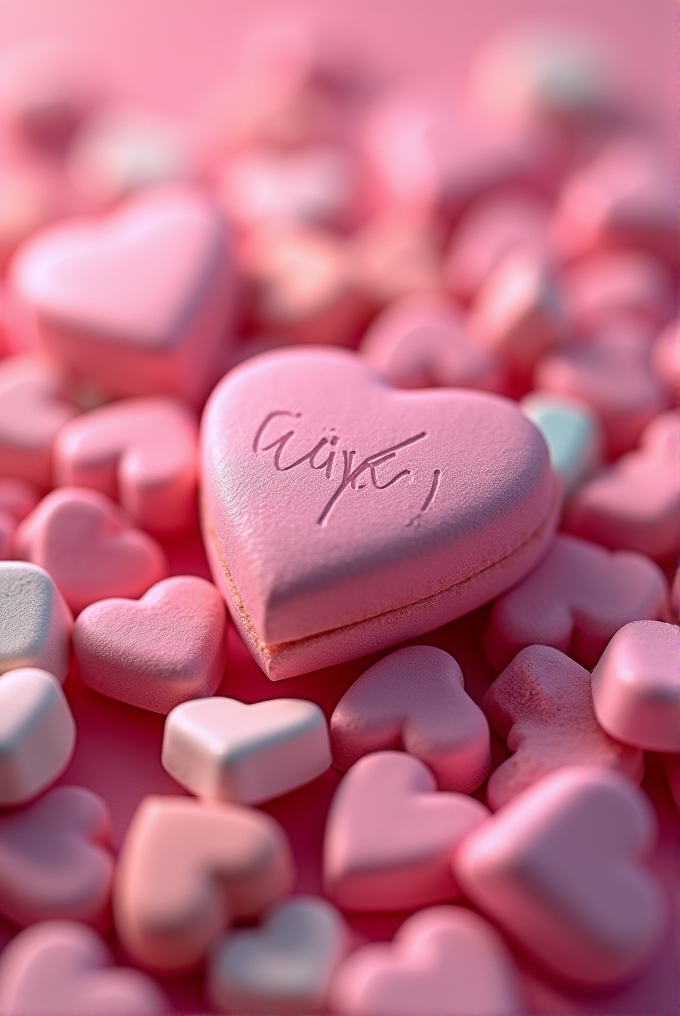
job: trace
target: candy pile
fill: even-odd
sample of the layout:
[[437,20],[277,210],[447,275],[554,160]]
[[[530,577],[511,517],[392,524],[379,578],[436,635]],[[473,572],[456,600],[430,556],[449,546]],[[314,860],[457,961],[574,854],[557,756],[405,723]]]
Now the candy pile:
[[174,1011],[335,1013],[350,1016],[494,1016],[574,1010],[647,977],[668,946],[675,903],[659,870],[658,825],[678,830],[668,791],[680,802],[680,580],[675,572],[680,526],[675,179],[651,124],[619,96],[613,71],[586,41],[523,31],[480,50],[464,93],[447,97],[386,80],[289,26],[254,34],[226,85],[188,125],[115,104],[56,49],[35,46],[9,55],[0,69],[0,598],[0,1016],[149,1016]]

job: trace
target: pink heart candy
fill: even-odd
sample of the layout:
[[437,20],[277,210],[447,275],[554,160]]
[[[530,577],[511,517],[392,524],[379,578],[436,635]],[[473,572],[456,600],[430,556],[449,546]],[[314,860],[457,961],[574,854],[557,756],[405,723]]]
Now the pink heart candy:
[[234,286],[222,219],[212,204],[197,191],[179,186],[145,193],[117,209],[102,221],[60,224],[30,240],[13,260],[11,286],[35,317],[41,342],[80,374],[92,380],[114,397],[154,394],[173,394],[199,402],[219,376],[226,327],[232,310]]
[[0,560],[6,559],[11,556],[11,547],[15,530],[18,524],[36,505],[40,499],[38,488],[33,484],[25,480],[10,478],[0,478]]
[[343,696],[333,712],[330,725],[334,762],[339,769],[346,770],[365,754],[378,750],[401,748],[425,762],[433,771],[440,789],[468,793],[477,788],[487,775],[490,763],[490,745],[488,724],[483,713],[464,690],[463,675],[456,661],[448,653],[431,646],[415,646],[402,649],[387,656],[363,673]]
[[193,415],[178,401],[159,397],[118,402],[83,415],[62,430],[54,449],[54,468],[57,485],[79,486],[97,490],[118,501],[138,526],[152,532],[172,535],[190,528],[197,520],[197,426]]
[[165,714],[185,700],[213,694],[222,680],[226,657],[226,614],[223,601],[214,586],[203,579],[192,576],[174,576],[152,586],[139,602],[126,599],[107,599],[92,604],[79,615],[73,637],[80,676],[84,683],[103,694],[138,707]]
[[455,898],[461,893],[451,872],[451,859],[465,837],[484,820],[489,813],[483,804],[462,794],[437,792],[433,775],[422,762],[405,753],[384,751],[367,755],[354,764],[342,781],[333,799],[327,822],[324,852],[324,880],[327,894],[344,909],[355,911],[384,911],[409,909]]
[[484,636],[484,650],[488,660],[500,672],[521,649],[536,644],[552,646],[570,655],[585,667],[594,666],[612,635],[625,624],[633,620],[664,619],[668,611],[668,591],[663,573],[653,562],[639,554],[623,551],[612,553],[576,537],[560,534],[538,567],[522,582],[497,600],[491,612]]
[[501,937],[488,922],[474,912],[456,907],[440,906],[423,910],[407,919],[399,929],[392,943],[374,943],[358,948],[340,967],[331,985],[331,1000],[333,1011],[352,1016],[514,1016],[524,1011],[518,977],[511,957]]
[[48,921],[36,925],[21,933],[5,948],[0,959],[0,1010],[4,1016],[137,1016],[161,1016],[169,1011],[169,1004],[162,991],[147,975],[135,970],[113,967],[113,958],[104,941],[91,929],[79,923],[66,921]]
[[[618,769],[639,783],[644,771],[643,753],[612,740],[598,724],[593,707],[590,673],[567,656],[548,646],[534,645],[522,650],[489,688],[484,699],[484,709],[497,733],[506,739],[512,756],[494,770],[487,785],[487,801],[492,809],[497,810],[527,787],[555,769],[573,765],[595,764]],[[644,624],[655,624],[659,622],[637,622]]]
[[552,539],[559,498],[543,438],[513,404],[496,396],[465,391],[404,392],[388,387],[351,352],[315,349],[264,354],[233,370],[217,387],[208,404],[202,430],[203,527],[212,571],[241,633],[265,674],[276,680],[358,656],[434,628],[491,599],[517,581],[539,560]]
[[114,502],[98,492],[76,487],[63,487],[46,496],[17,529],[14,542],[15,555],[45,568],[53,578],[70,608],[77,613],[90,604],[107,596],[139,596],[167,573],[167,563],[163,550],[153,538],[131,526],[130,521]]
[[87,922],[105,931],[110,919],[109,905],[114,863],[110,849],[111,835],[109,810],[99,796],[83,787],[62,786],[49,791],[42,797],[24,808],[0,814],[0,913],[20,926],[51,918],[69,918]]
[[600,767],[576,766],[554,772],[527,789],[476,830],[462,844],[454,860],[454,872],[469,899],[517,941],[554,976],[591,989],[612,986],[634,977],[649,962],[661,939],[666,917],[661,887],[642,861],[653,845],[656,828],[655,813],[646,795],[622,775]]

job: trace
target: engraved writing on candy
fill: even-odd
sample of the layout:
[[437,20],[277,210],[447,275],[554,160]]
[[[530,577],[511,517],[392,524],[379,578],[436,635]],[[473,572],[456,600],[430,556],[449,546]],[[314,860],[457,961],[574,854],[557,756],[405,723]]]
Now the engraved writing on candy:
[[[412,473],[408,468],[401,469],[389,477],[378,473],[379,468],[397,457],[402,450],[427,438],[426,430],[414,434],[395,444],[371,453],[356,463],[356,449],[338,449],[340,438],[335,433],[328,437],[321,437],[311,449],[304,454],[288,462],[283,459],[286,447],[296,434],[294,425],[290,426],[291,422],[301,418],[302,413],[280,410],[269,413],[257,429],[253,442],[252,449],[255,454],[274,450],[273,465],[277,471],[285,472],[306,464],[312,469],[322,471],[328,480],[337,479],[337,485],[316,521],[319,526],[324,526],[334,508],[346,490],[360,491],[370,485],[379,490],[387,489]],[[420,512],[424,513],[432,504],[440,485],[441,469],[435,469],[429,490],[424,499]],[[290,428],[271,439],[270,425],[276,420],[281,423],[281,418],[286,418]],[[336,461],[341,470],[341,476],[336,469]]]

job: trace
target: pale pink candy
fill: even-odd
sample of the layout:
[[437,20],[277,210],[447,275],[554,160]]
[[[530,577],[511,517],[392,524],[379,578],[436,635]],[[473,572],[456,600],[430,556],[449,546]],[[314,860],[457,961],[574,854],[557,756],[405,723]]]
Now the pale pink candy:
[[443,650],[429,646],[415,646],[401,649],[385,657],[362,674],[341,698],[332,715],[330,724],[334,763],[339,769],[346,770],[365,754],[379,750],[400,748],[425,762],[433,772],[441,790],[469,793],[478,787],[488,773],[490,762],[490,743],[488,723],[483,713],[464,690],[463,674],[455,659]]
[[59,786],[24,808],[0,815],[0,913],[20,926],[51,918],[68,918],[84,921],[104,930],[108,927],[110,916],[110,896],[114,865],[111,849],[111,828],[108,808],[99,796],[82,787]]
[[11,546],[16,526],[36,505],[40,499],[39,489],[33,484],[25,480],[0,477],[0,560],[9,558],[11,554]]
[[[495,811],[541,778],[554,770],[574,765],[599,765],[620,770],[639,784],[644,771],[643,753],[612,740],[598,724],[593,707],[590,673],[568,657],[549,646],[533,645],[521,651],[490,687],[484,699],[484,709],[495,731],[507,741],[508,748],[513,754],[492,772],[487,788],[487,802]],[[652,625],[658,622],[637,622]]]
[[324,891],[343,909],[354,911],[399,911],[453,899],[461,894],[452,873],[451,860],[461,843],[489,815],[486,806],[466,795],[437,791],[434,776],[423,762],[402,752],[380,751],[363,757],[348,771],[335,794],[327,820],[324,849]]
[[69,397],[65,372],[54,360],[42,354],[32,353],[19,353],[0,361],[0,476],[19,478],[35,484],[44,489],[50,489],[52,475],[52,445],[59,431],[76,413],[76,409]]
[[169,796],[148,796],[142,801],[127,831],[118,863],[114,893],[114,914],[117,932],[128,953],[140,964],[172,973],[197,968],[214,939],[235,916],[255,916],[291,889],[294,876],[293,863],[286,838],[278,824],[269,815],[237,805],[201,803],[191,799]]
[[509,252],[489,275],[477,293],[470,312],[469,324],[472,333],[483,348],[500,359],[510,368],[524,377],[528,374],[539,357],[562,343],[565,335],[565,321],[559,293],[551,270],[545,259],[521,249]]
[[656,338],[653,344],[651,354],[651,366],[653,372],[669,391],[675,393],[680,391],[680,322],[676,319],[669,323]]
[[350,945],[349,931],[340,913],[327,900],[314,896],[296,896],[273,907],[266,915],[264,924],[260,929],[233,931],[217,942],[210,959],[208,971],[208,996],[219,1011],[278,1013],[318,1013],[326,1010],[328,990],[333,976]]
[[668,591],[663,573],[653,562],[639,554],[628,552],[611,553],[592,543],[561,533],[539,566],[523,581],[497,600],[491,612],[484,636],[484,650],[488,660],[498,670],[503,669],[522,648],[537,644],[550,646],[570,655],[585,667],[593,668],[613,633],[629,621],[666,619],[668,610]]
[[327,725],[323,712],[315,703],[299,699],[272,699],[248,705],[235,699],[217,697],[194,699],[175,707],[169,714],[165,725],[162,752],[162,765],[182,786],[201,797],[247,804],[258,804],[289,792],[313,780],[330,767],[331,756]]
[[76,613],[93,602],[109,596],[139,596],[167,573],[167,564],[163,550],[153,538],[133,527],[131,521],[113,501],[98,492],[76,487],[62,487],[46,496],[18,527],[14,542],[15,556],[39,565],[49,572],[70,608]]
[[599,723],[612,736],[625,743],[650,751],[680,753],[680,630],[676,625],[655,621],[637,621],[624,626],[613,637],[593,672],[592,689],[594,707]]
[[633,448],[637,442],[643,429],[656,415],[669,406],[670,400],[668,392],[652,373],[649,362],[649,352],[646,344],[633,335],[608,334],[585,345],[572,347],[548,355],[539,361],[534,372],[535,387],[549,393],[566,396],[582,401],[597,413],[603,428],[610,456],[615,457]]
[[366,332],[360,346],[360,353],[376,372],[398,388],[418,388],[440,386],[483,388],[498,388],[501,383],[501,368],[493,354],[480,346],[469,332],[462,314],[454,304],[439,294],[408,295],[392,302],[372,323]]
[[641,251],[624,250],[599,253],[578,262],[565,272],[562,279],[565,307],[571,326],[583,332],[596,328],[613,314],[625,315],[643,325],[659,327],[673,314],[675,298],[673,275],[668,265],[660,257]]
[[42,568],[26,562],[6,561],[0,563],[0,601],[2,605],[2,623],[0,627],[0,674],[20,668],[31,667],[47,670],[61,682],[65,679],[69,664],[70,641],[73,622],[71,612],[50,575]]
[[75,655],[81,680],[100,693],[142,708],[165,714],[181,702],[215,692],[223,677],[226,659],[226,613],[223,600],[212,584],[196,576],[173,576],[152,586],[139,601],[119,598],[101,600],[88,606],[78,618],[73,633]]
[[621,774],[600,767],[574,766],[550,774],[517,797],[469,836],[454,859],[454,871],[468,898],[520,944],[551,975],[589,989],[602,989],[630,980],[644,969],[660,944],[666,921],[666,909],[661,887],[643,862],[651,850],[656,836],[656,815],[646,795]]
[[331,994],[332,1011],[351,1016],[514,1016],[525,1011],[518,975],[512,958],[501,937],[489,923],[476,913],[459,907],[440,906],[426,909],[410,917],[401,925],[392,943],[374,943],[361,947],[343,962],[332,983]]
[[548,257],[547,209],[542,201],[522,191],[503,191],[497,195],[490,195],[485,201],[475,204],[463,215],[454,232],[446,255],[444,267],[444,284],[455,296],[467,302],[471,300],[493,271],[508,254],[519,250],[543,258]]
[[0,684],[0,805],[5,806],[23,803],[35,797],[53,783],[67,767],[74,750],[76,735],[75,722],[58,680],[46,671],[34,668],[22,668],[5,673]]
[[678,465],[680,446],[680,413],[669,412],[656,417],[643,431],[639,448],[629,453],[588,481],[576,491],[565,513],[565,526],[570,532],[610,548],[637,551],[658,559],[665,559],[676,553],[680,544],[680,472]]
[[54,476],[57,484],[92,488],[118,501],[138,526],[151,532],[172,534],[191,528],[197,520],[197,426],[194,416],[178,401],[161,397],[120,401],[83,415],[62,430],[54,447]]
[[5,948],[0,959],[0,1010],[4,1016],[124,1016],[162,1016],[169,1011],[169,1004],[160,988],[146,974],[127,968],[116,968],[111,954],[104,941],[93,931],[80,923],[63,921],[49,921],[37,925],[21,933]]
[[402,392],[379,380],[355,354],[338,350],[288,350],[259,356],[233,370],[215,390],[205,412],[202,434],[203,529],[213,575],[252,654],[271,679],[288,677],[386,647],[443,624],[498,595],[531,570],[551,541],[560,499],[542,436],[513,404],[496,396],[465,391]]
[[429,219],[389,210],[371,219],[346,240],[347,267],[355,287],[371,304],[381,307],[409,294],[435,291],[441,288],[441,226]]
[[559,249],[568,256],[577,255],[596,247],[643,247],[658,251],[673,260],[676,256],[677,234],[677,203],[674,166],[667,158],[644,141],[624,137],[605,146],[591,162],[567,180],[560,195],[553,225],[555,241]]
[[204,398],[221,373],[233,303],[234,278],[223,221],[209,200],[190,188],[177,186],[143,194],[114,210],[105,220],[59,224],[33,238],[19,251],[11,267],[10,286],[34,316],[42,345],[114,397],[172,393],[197,403]]

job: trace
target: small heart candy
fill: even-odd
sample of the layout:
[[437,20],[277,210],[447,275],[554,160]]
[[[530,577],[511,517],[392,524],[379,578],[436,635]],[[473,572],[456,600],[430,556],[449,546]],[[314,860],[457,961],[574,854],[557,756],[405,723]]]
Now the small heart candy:
[[525,397],[520,404],[522,409],[543,434],[549,449],[552,465],[560,479],[566,494],[571,494],[593,471],[600,461],[602,440],[597,416],[585,405],[566,398],[535,392]]
[[0,628],[0,674],[23,667],[34,667],[48,671],[63,683],[69,664],[70,639],[73,622],[71,612],[50,575],[42,568],[28,562],[0,561],[0,602],[2,609],[2,624]]

